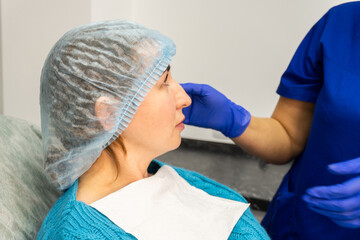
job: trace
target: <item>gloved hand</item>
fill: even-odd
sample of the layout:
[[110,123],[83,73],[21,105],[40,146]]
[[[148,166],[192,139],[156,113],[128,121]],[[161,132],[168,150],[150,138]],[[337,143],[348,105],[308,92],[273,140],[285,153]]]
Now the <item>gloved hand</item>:
[[355,177],[343,183],[330,186],[320,186],[311,188],[307,190],[303,198],[308,204],[309,208],[318,213],[328,217],[338,225],[349,228],[360,228],[360,157],[354,159],[334,164],[328,166],[329,171],[335,174],[347,175],[348,174],[354,174]]
[[234,103],[221,93],[208,85],[200,84],[187,83],[181,85],[190,97],[192,100],[192,104],[183,110],[185,117],[184,123],[196,126],[218,130],[228,137],[233,138],[240,136],[245,130],[249,124],[251,117],[250,113],[242,107]]

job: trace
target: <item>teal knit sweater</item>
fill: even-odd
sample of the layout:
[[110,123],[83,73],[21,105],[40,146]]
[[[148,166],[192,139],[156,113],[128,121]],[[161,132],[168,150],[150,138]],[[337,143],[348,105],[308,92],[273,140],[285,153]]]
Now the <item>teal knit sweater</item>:
[[[128,240],[136,238],[116,225],[104,215],[95,209],[81,201],[77,201],[76,198],[78,184],[77,180],[57,201],[48,214],[38,234],[37,239],[50,239],[54,240],[59,239],[124,239]],[[203,190],[211,195],[243,202],[247,202],[242,196],[229,188],[207,178],[197,173],[183,169],[174,167],[178,174],[187,181],[191,185]],[[265,231],[258,222],[250,211],[250,209],[247,209],[236,224],[229,238],[230,239],[255,239],[260,240],[269,238]],[[155,173],[164,163],[154,160],[150,165],[148,171],[150,173]]]

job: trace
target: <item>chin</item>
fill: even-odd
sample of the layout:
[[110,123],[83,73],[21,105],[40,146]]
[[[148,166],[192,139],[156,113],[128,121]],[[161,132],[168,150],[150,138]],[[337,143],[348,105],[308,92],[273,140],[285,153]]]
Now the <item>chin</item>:
[[180,134],[177,134],[175,137],[174,135],[169,139],[168,137],[168,140],[164,141],[163,139],[162,144],[163,142],[162,146],[166,148],[161,149],[163,150],[161,154],[163,154],[170,151],[177,149],[180,145],[182,140]]
[[179,141],[178,142],[178,143],[174,149],[177,149],[181,144],[181,137]]
[[171,149],[169,151],[175,150],[176,149],[180,146],[181,142],[181,136],[179,136],[175,141],[174,139]]

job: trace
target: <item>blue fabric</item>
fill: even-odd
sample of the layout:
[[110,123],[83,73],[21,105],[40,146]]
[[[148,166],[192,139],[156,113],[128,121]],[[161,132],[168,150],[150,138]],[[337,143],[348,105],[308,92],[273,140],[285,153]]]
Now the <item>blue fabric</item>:
[[321,185],[332,185],[341,183],[354,177],[350,175],[336,175],[327,170],[327,165],[352,159],[360,156],[360,33],[360,1],[337,6],[328,11],[311,29],[300,45],[287,69],[283,75],[277,93],[284,97],[315,103],[313,120],[307,144],[304,151],[294,162],[279,188],[262,223],[273,239],[353,239],[360,239],[360,229],[351,229],[338,226],[327,217],[311,211],[301,197],[309,187]]
[[[112,222],[105,216],[95,209],[84,203],[76,200],[76,196],[78,181],[76,181],[73,186],[66,191],[59,199],[50,211],[44,222],[38,235],[37,239],[50,239],[54,240],[59,239],[123,239],[132,240],[137,238],[126,232]],[[227,187],[213,181],[197,173],[179,168],[174,168],[178,173],[182,177],[192,185],[203,190],[212,195],[243,202],[247,202],[243,197]],[[229,238],[230,239],[255,239],[260,240],[269,238],[265,231],[257,221],[248,208],[235,226]],[[164,164],[155,160],[149,165],[148,173],[154,173]]]

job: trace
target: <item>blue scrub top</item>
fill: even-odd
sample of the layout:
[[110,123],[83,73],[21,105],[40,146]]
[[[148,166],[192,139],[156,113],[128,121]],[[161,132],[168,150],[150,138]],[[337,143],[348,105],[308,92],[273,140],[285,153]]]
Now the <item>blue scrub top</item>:
[[315,103],[313,119],[309,137],[304,152],[295,161],[281,184],[270,205],[262,224],[273,239],[324,239],[328,240],[351,239],[360,239],[360,229],[352,229],[340,227],[326,217],[308,209],[301,197],[309,187],[323,185],[331,185],[341,183],[354,177],[354,175],[343,176],[331,174],[327,169],[327,165],[355,158],[360,156],[360,1],[340,5],[329,10],[311,29],[298,48],[287,69],[281,79],[277,92],[280,96],[298,100]]

